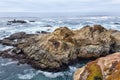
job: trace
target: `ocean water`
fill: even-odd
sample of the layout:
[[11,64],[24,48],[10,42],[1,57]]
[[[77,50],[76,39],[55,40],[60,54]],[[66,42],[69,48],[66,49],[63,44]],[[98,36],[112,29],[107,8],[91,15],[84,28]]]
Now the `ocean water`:
[[[79,29],[86,25],[91,25],[91,26],[95,24],[99,24],[103,26],[108,29],[111,29],[120,30],[120,17],[106,16],[95,16],[90,17],[91,16],[87,17],[76,17],[52,18],[44,18],[30,17],[24,18],[26,17],[16,17],[12,18],[8,17],[0,18],[0,39],[2,39],[14,33],[24,31],[22,32],[31,33],[35,33],[39,31],[44,31],[51,32],[55,30],[55,29],[59,27],[63,27],[65,26],[69,28],[74,30]],[[80,67],[84,66],[87,61],[82,61],[74,65],[69,66],[69,69],[65,71],[61,72],[54,73],[50,72],[40,71],[42,70],[36,70],[30,67],[32,66],[25,64],[17,65],[17,61],[14,61],[10,59],[4,59],[0,57],[0,80],[72,80],[73,74],[78,67]],[[12,20],[14,19],[23,20],[27,21],[27,23],[25,24],[15,24],[7,25],[7,21]],[[8,46],[2,45],[0,43],[0,51],[6,50],[7,49],[12,48],[12,46]],[[47,25],[51,25],[53,27],[48,27]],[[30,22],[30,20],[34,21],[36,22]]]

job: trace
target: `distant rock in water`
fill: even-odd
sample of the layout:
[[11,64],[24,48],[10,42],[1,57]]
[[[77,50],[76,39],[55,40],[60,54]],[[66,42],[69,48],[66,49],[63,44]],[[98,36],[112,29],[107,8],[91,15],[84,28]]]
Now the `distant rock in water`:
[[24,23],[28,23],[26,21],[22,20],[18,20],[14,19],[13,21],[8,21],[7,25],[9,25],[13,23],[19,23],[23,24]]
[[41,34],[47,34],[49,32],[45,31],[41,31]]
[[33,20],[29,20],[29,22],[36,22]]
[[9,22],[7,22],[7,25],[11,25],[11,23]]
[[88,63],[83,67],[78,69],[74,74],[74,80],[120,80],[120,52],[116,53],[115,53],[105,57],[100,58],[94,61]]
[[44,31],[36,31],[37,34],[48,34],[50,32]]
[[43,25],[45,26],[41,26],[44,27],[53,27],[50,25]]
[[[98,58],[102,56],[108,55],[112,53],[120,51],[120,32],[118,31],[112,30],[108,30],[103,27],[100,25],[94,25],[93,27],[89,26],[86,26],[79,30],[70,30],[69,28],[65,27],[61,27],[56,29],[54,32],[50,33],[43,34],[31,35],[29,36],[24,33],[14,34],[10,36],[12,38],[8,38],[4,39],[10,41],[9,45],[15,43],[16,43],[13,54],[15,55],[11,56],[20,60],[24,59],[26,63],[30,64],[34,68],[43,70],[55,72],[59,71],[64,70],[73,62],[74,62],[79,59],[80,60],[85,59]],[[23,54],[18,54],[18,52],[20,52]],[[17,38],[17,41],[13,40]],[[25,57],[19,57],[20,55]],[[5,41],[4,40],[3,38],[3,41],[0,41],[1,42]],[[7,51],[5,54],[7,55]],[[4,54],[4,53],[2,55],[6,56]],[[22,35],[24,36],[21,36]],[[18,36],[20,37],[17,37]]]
[[36,31],[36,34],[40,34],[41,32],[40,31]]
[[117,22],[113,24],[120,25],[120,23]]

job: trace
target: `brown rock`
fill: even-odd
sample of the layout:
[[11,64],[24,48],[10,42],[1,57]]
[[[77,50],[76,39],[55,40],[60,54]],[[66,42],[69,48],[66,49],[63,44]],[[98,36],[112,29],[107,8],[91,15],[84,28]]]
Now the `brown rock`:
[[120,53],[116,53],[112,54],[108,56],[100,58],[94,61],[88,63],[83,67],[77,70],[74,74],[74,80],[119,80],[120,78],[120,73],[119,75],[120,71]]
[[[42,67],[43,69],[45,68],[49,69],[49,67],[55,68],[55,66],[49,64],[52,63],[56,63],[57,60],[57,64],[55,65],[59,64],[59,67],[56,68],[60,68],[64,63],[64,65],[66,64],[67,65],[73,61],[79,58],[86,58],[84,59],[93,58],[97,58],[101,56],[106,56],[104,55],[110,54],[110,52],[112,48],[112,46],[115,42],[113,38],[111,36],[112,33],[108,30],[104,28],[99,25],[95,25],[94,27],[85,27],[79,30],[74,30],[76,31],[71,30],[66,27],[62,27],[57,29],[52,33],[48,34],[45,34],[39,35],[33,38],[29,38],[26,43],[18,45],[18,47],[20,47],[25,54],[34,60],[40,61],[36,63],[39,64],[39,69],[40,68]],[[43,57],[40,56],[44,54],[45,55],[46,55],[48,60],[43,56]],[[44,63],[44,65],[40,65],[41,63]],[[49,55],[51,56],[47,56],[47,55]],[[51,59],[52,61],[52,62],[50,61]]]

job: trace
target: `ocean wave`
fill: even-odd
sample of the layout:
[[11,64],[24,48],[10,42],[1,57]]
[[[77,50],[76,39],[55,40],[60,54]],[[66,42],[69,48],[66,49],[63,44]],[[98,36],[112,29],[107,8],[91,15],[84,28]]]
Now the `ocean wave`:
[[0,30],[4,30],[8,29],[8,27],[0,27]]
[[34,69],[28,69],[24,70],[22,74],[17,74],[18,78],[24,80],[26,79],[29,80],[33,78],[34,78],[34,76],[38,75],[40,73],[38,69],[37,71]]
[[69,66],[70,72],[73,72],[77,70],[77,67],[73,66]]
[[33,23],[29,23],[32,24],[43,24],[45,23],[41,21],[37,21]]
[[51,78],[55,78],[60,76],[64,76],[64,73],[62,72],[55,72],[57,73],[48,72],[40,71],[39,69],[38,73],[40,73],[44,75],[46,77]]
[[1,45],[0,43],[0,51],[2,51],[13,48],[13,46],[9,46]]
[[29,80],[33,78],[36,74],[35,73],[31,71],[30,73],[22,74],[17,74],[19,79],[24,79],[22,80],[27,79],[28,80],[29,78]]
[[0,65],[3,66],[8,66],[9,65],[19,63],[16,61],[11,61],[13,62],[1,63]]
[[31,79],[38,75],[42,75],[41,74],[46,77],[49,78],[56,78],[62,76],[66,75],[65,74],[65,72],[55,72],[57,73],[43,71],[39,70],[29,69],[25,70],[24,70],[23,74],[17,74],[18,78],[21,79]]

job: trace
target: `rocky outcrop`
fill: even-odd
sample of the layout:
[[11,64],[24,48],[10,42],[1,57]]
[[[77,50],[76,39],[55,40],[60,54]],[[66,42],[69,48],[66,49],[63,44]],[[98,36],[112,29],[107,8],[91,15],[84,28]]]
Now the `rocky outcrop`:
[[[34,67],[38,69],[40,69],[50,71],[56,71],[65,70],[68,66],[70,64],[78,59],[84,59],[97,58],[103,56],[119,51],[120,44],[119,40],[120,41],[118,37],[119,37],[120,32],[119,31],[109,30],[106,29],[100,25],[94,25],[93,27],[87,26],[86,26],[79,30],[71,30],[66,27],[61,27],[56,29],[54,32],[45,34],[32,35],[28,37],[29,36],[24,33],[20,33],[20,35],[24,35],[18,37],[19,34],[16,34],[12,35],[8,38],[5,39],[11,41],[13,41],[9,43],[12,43],[16,38],[17,40],[15,47],[11,52],[17,56],[19,55],[14,53],[16,53],[20,52],[20,55],[25,55],[24,59],[26,59],[28,64],[30,64]],[[0,42],[4,43],[4,39]]]
[[[58,58],[64,60],[63,58],[69,58],[73,59],[78,57],[83,58],[91,58],[96,57],[94,58],[106,55],[112,52],[113,50],[114,52],[113,45],[115,45],[115,41],[111,34],[112,34],[112,32],[106,29],[99,25],[95,25],[94,27],[87,26],[79,30],[73,31],[69,29],[66,27],[59,28],[54,31],[53,33],[42,36],[39,36],[35,39],[37,39],[37,42],[33,44],[35,45],[31,45],[28,47],[32,46],[30,47],[37,45],[38,48],[48,52],[49,54],[53,55]],[[24,47],[23,51],[25,49]],[[29,52],[24,52],[27,53]]]
[[17,32],[19,33],[15,33],[11,35],[9,35],[11,36],[7,38],[11,40],[17,39],[26,38],[27,36],[28,35],[24,32]]
[[31,36],[35,36],[35,34],[27,34],[24,32],[17,32],[19,33],[15,33],[6,38],[5,38],[2,40],[0,40],[0,44],[11,46],[15,46],[26,41],[25,39],[31,37]]
[[120,53],[114,53],[114,54],[104,57],[98,59],[94,61],[88,63],[83,67],[77,70],[74,74],[74,80],[120,80]]

